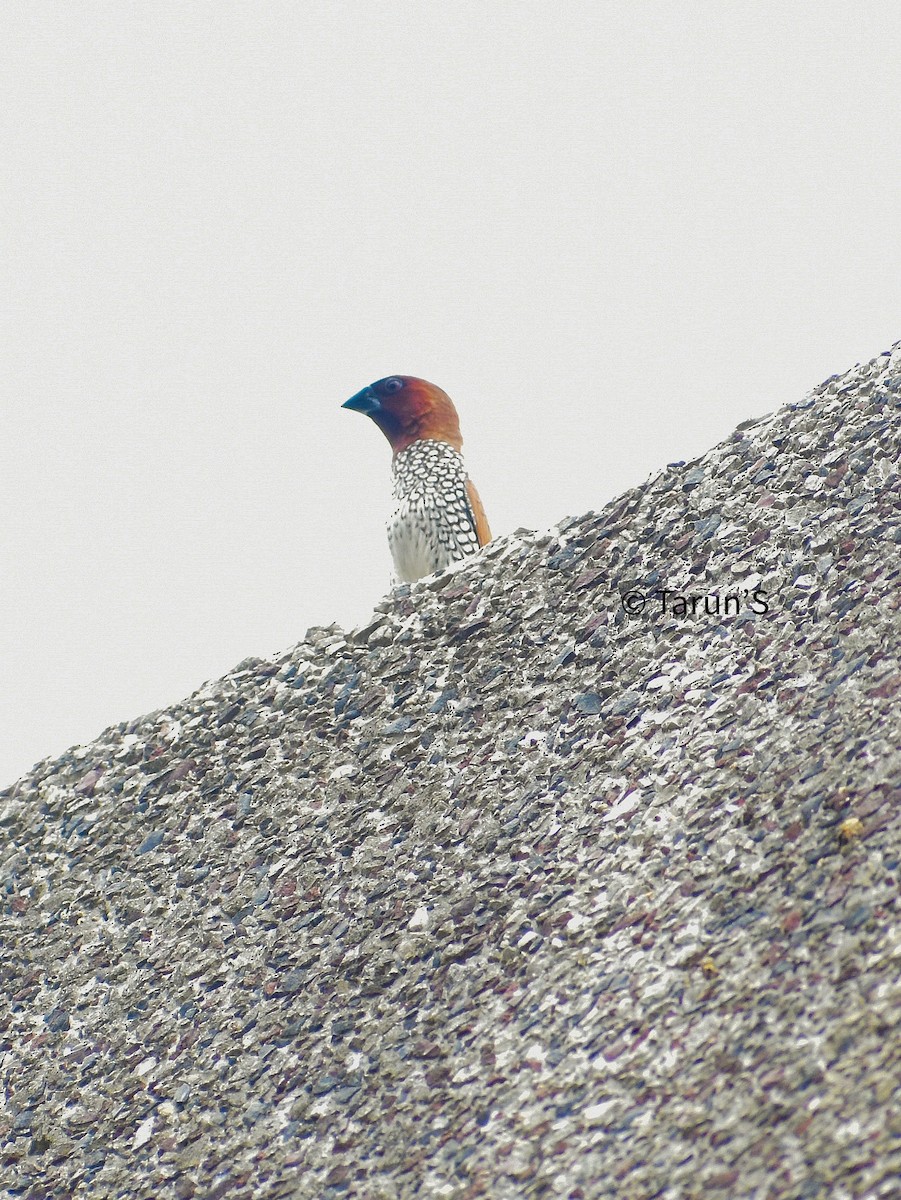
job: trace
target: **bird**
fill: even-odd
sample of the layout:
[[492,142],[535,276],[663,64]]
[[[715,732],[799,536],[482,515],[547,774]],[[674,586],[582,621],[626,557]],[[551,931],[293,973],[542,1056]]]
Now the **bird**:
[[342,407],[369,416],[385,435],[393,451],[392,468],[394,507],[388,522],[388,539],[398,582],[411,583],[473,553],[490,541],[491,534],[480,498],[464,467],[458,414],[451,399],[441,388],[415,376],[393,375],[374,382],[343,403]]

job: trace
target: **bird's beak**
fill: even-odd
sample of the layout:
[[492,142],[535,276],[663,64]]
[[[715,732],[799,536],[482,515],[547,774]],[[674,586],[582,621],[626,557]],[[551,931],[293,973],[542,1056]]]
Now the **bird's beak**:
[[342,404],[342,408],[353,410],[370,416],[381,411],[382,407],[378,398],[371,387],[366,387]]

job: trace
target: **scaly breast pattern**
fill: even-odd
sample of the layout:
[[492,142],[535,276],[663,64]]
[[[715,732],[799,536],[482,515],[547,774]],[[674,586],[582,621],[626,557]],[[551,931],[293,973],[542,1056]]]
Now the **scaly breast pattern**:
[[401,582],[412,582],[478,550],[479,545],[474,518],[466,491],[467,476],[461,454],[445,442],[434,440],[422,440],[412,444],[394,458],[393,475],[395,507],[388,524],[388,538],[398,578]]

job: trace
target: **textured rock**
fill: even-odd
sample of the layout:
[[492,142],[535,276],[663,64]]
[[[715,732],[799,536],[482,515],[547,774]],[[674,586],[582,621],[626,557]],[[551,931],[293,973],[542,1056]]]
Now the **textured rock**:
[[869,1198],[897,1196],[901,1165],[898,878],[901,849],[901,619],[899,615],[901,346],[737,433],[696,462],[672,467],[596,514],[564,522],[552,536],[513,535],[445,574],[394,591],[363,630],[319,629],[274,661],[250,660],[172,708],[108,730],[2,792],[1,1178],[16,1196],[368,1197]]

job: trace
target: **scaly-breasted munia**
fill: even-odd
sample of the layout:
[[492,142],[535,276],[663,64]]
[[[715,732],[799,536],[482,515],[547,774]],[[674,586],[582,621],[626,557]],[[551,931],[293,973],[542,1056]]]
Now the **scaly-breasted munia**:
[[490,540],[491,535],[478,493],[467,475],[461,453],[462,443],[458,416],[452,401],[442,389],[421,379],[408,376],[390,376],[369,385],[341,406],[370,416],[386,436],[393,450],[392,471],[395,506],[388,524],[388,538],[398,579],[410,583],[474,552]]

